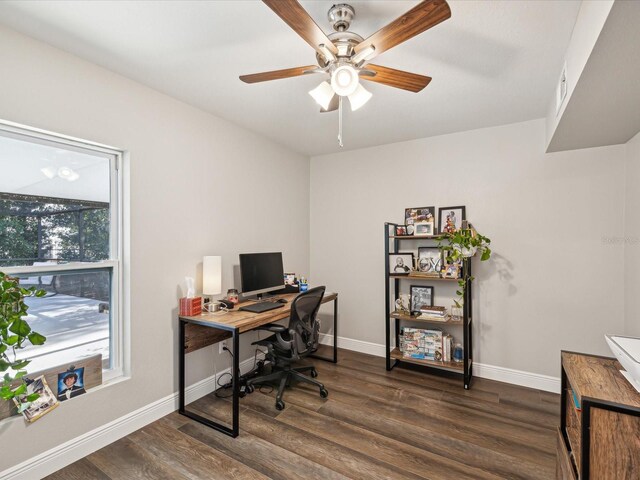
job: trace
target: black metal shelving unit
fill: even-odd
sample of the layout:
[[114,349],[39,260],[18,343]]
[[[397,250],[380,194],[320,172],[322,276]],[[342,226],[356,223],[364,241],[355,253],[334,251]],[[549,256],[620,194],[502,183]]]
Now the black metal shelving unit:
[[[386,369],[390,371],[397,366],[421,370],[426,373],[462,376],[464,388],[469,389],[471,385],[473,364],[472,357],[472,286],[469,280],[466,286],[463,307],[463,317],[462,322],[443,322],[404,318],[394,315],[392,306],[399,297],[401,281],[405,279],[426,284],[445,282],[452,282],[456,288],[459,279],[433,278],[391,274],[389,268],[388,254],[399,252],[400,242],[411,241],[428,242],[432,245],[442,237],[438,235],[430,236],[395,236],[395,227],[399,225],[388,221],[384,225],[385,257],[385,311]],[[403,358],[399,350],[400,341],[401,325],[403,321],[422,322],[443,326],[450,325],[457,325],[462,328],[463,362],[441,362],[428,360]],[[463,278],[471,277],[471,258],[463,259]],[[395,336],[395,349],[391,348],[392,330]]]

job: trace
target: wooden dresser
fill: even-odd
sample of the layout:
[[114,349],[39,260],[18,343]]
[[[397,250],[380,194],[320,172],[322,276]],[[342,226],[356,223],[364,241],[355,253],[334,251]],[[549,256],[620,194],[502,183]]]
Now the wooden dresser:
[[558,442],[557,479],[634,480],[640,479],[640,395],[618,371],[622,368],[616,359],[562,351],[561,425],[558,431]]

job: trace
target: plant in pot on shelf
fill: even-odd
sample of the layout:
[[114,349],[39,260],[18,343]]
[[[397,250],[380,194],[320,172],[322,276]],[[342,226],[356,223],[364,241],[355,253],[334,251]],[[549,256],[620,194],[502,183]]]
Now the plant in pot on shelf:
[[[27,375],[26,367],[30,362],[26,360],[17,360],[17,350],[25,348],[27,341],[33,345],[42,345],[47,340],[44,336],[32,330],[25,318],[27,314],[28,306],[25,301],[25,297],[42,297],[47,293],[42,290],[38,290],[34,287],[27,289],[20,287],[18,280],[0,272],[0,374],[2,378],[0,385],[0,400],[10,400],[15,397],[23,398],[28,388],[23,378]],[[21,404],[20,413],[38,398],[38,394],[26,395],[26,403]]]
[[[478,233],[472,225],[464,221],[461,229],[454,232],[446,233],[443,239],[440,240],[438,246],[442,253],[448,264],[459,262],[462,263],[465,259],[469,259],[479,253],[481,261],[486,261],[491,258],[490,239]],[[458,281],[458,288],[455,294],[459,297],[453,300],[452,317],[462,317],[462,312],[467,284],[474,280],[474,277],[469,275],[468,269],[462,267],[462,276]]]

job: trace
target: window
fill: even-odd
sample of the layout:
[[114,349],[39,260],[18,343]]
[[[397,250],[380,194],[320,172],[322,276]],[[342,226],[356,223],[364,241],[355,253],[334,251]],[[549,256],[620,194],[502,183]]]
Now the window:
[[31,371],[67,364],[97,353],[102,354],[105,380],[122,374],[123,351],[121,299],[122,293],[121,266],[121,181],[118,170],[123,155],[119,151],[89,143],[27,129],[0,122],[0,252],[0,271],[18,278],[24,287],[35,286],[48,292],[43,298],[28,298],[29,320],[33,328],[48,338],[43,346],[29,346],[19,353],[21,357],[32,359]]

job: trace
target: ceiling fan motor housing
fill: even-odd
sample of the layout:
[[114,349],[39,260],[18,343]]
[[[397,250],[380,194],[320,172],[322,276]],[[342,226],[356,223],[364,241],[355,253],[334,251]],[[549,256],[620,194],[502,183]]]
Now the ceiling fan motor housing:
[[351,5],[345,4],[336,4],[331,7],[328,12],[328,19],[333,25],[335,31],[339,32],[348,30],[351,23],[355,16],[355,10]]

